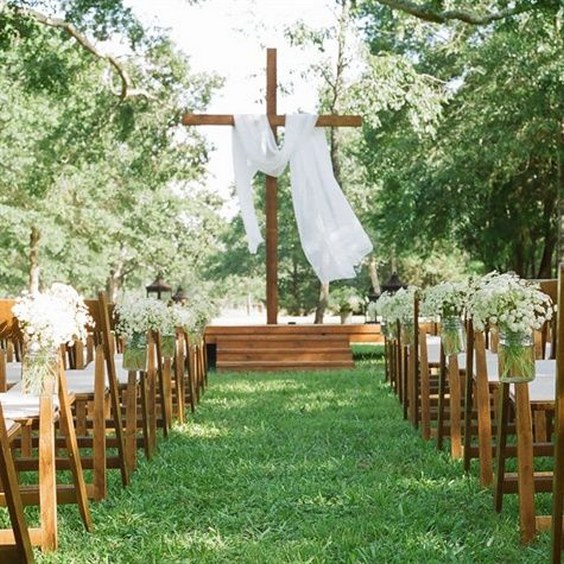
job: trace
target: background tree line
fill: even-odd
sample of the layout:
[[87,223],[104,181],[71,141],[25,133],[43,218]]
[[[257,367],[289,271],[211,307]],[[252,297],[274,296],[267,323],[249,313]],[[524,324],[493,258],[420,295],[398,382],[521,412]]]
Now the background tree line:
[[[375,251],[352,284],[365,294],[396,269],[407,282],[424,284],[490,269],[513,270],[525,277],[552,277],[559,257],[559,209],[564,178],[564,11],[558,0],[526,0],[510,3],[500,0],[407,2],[400,0],[336,0],[327,6],[335,12],[334,27],[314,30],[299,24],[287,30],[288,42],[319,49],[319,61],[310,71],[321,77],[320,112],[361,113],[365,121],[361,131],[332,132],[330,139],[336,172],[347,196],[375,242]],[[0,291],[13,295],[30,283],[63,278],[87,293],[101,287],[140,286],[158,271],[187,285],[208,285],[219,297],[230,293],[233,301],[263,299],[264,255],[247,255],[239,218],[226,225],[220,214],[222,203],[205,180],[208,149],[196,130],[179,127],[180,117],[185,111],[203,111],[221,78],[193,74],[190,63],[161,31],[146,28],[120,1],[88,2],[81,0],[31,1],[0,2],[0,241]],[[327,297],[300,250],[288,192],[282,179],[280,219],[280,303],[292,313],[310,312]],[[99,50],[102,44],[115,45],[118,38],[127,46],[119,60]],[[259,178],[256,192],[259,209],[264,201]],[[328,43],[338,44],[330,58]]]

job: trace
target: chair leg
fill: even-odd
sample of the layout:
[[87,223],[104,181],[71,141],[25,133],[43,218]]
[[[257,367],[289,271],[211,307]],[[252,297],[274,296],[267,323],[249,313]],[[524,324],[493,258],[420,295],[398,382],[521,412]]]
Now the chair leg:
[[57,510],[55,464],[55,431],[53,414],[54,410],[52,397],[48,395],[43,395],[40,400],[39,431],[39,482],[41,537],[41,549],[45,552],[57,550]]
[[448,372],[450,399],[450,430],[451,456],[456,459],[462,458],[461,418],[461,389],[460,374],[458,364],[458,360],[456,355],[451,355],[448,360]]
[[125,453],[126,465],[129,473],[133,472],[136,466],[137,454],[137,446],[136,441],[137,437],[138,419],[137,392],[138,384],[137,373],[134,371],[128,371],[128,381],[125,394],[126,411],[125,412],[125,435],[124,439],[125,445]]
[[0,407],[0,480],[4,489],[4,493],[11,523],[11,529],[3,531],[8,534],[13,534],[13,539],[6,540],[2,538],[0,549],[0,561],[26,564],[34,562],[32,546],[27,524],[25,520],[23,507],[17,477],[7,434],[4,417]]
[[172,373],[171,358],[166,357],[163,364],[162,383],[162,391],[164,400],[163,402],[164,412],[167,429],[169,428],[173,418],[172,393]]
[[179,423],[183,425],[185,418],[184,410],[185,408],[185,391],[184,368],[183,340],[178,339],[177,347],[175,357],[174,369],[175,373],[175,386],[176,408],[176,415]]
[[68,455],[70,462],[70,467],[77,498],[77,502],[82,519],[86,529],[89,531],[93,529],[93,525],[89,509],[88,499],[77,440],[73,424],[72,415],[63,371],[61,371],[59,378],[60,424],[66,439]]
[[98,501],[104,499],[107,493],[107,462],[105,404],[109,396],[106,392],[104,377],[103,359],[103,353],[100,349],[96,354],[102,356],[97,359],[95,380],[94,384],[93,419],[93,475],[94,499]]
[[443,447],[444,431],[444,422],[445,416],[444,412],[445,408],[446,384],[446,373],[445,358],[441,351],[439,374],[437,417],[437,448],[441,451]]
[[501,512],[503,500],[503,490],[505,471],[506,448],[507,438],[507,430],[509,406],[509,384],[505,383],[501,383],[499,387],[499,395],[497,425],[497,432],[495,458],[496,459],[495,470],[494,507],[497,512]]
[[525,544],[530,543],[536,537],[535,506],[534,498],[535,492],[533,450],[532,420],[529,396],[528,383],[515,384],[517,437],[518,479],[518,487],[521,542]]

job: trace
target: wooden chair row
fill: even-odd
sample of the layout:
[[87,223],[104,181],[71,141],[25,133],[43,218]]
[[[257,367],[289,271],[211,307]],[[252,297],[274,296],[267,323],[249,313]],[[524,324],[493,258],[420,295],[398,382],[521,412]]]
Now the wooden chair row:
[[[22,371],[17,364],[18,336],[17,326],[11,314],[12,300],[0,300],[0,338],[5,346],[0,349],[0,387],[6,393],[0,393],[0,407],[4,406],[6,417],[1,420],[7,428],[2,440],[8,462],[0,459],[3,490],[0,501],[8,507],[13,529],[0,532],[0,558],[4,552],[14,555],[14,561],[31,562],[33,557],[30,545],[36,545],[46,552],[57,548],[57,526],[56,509],[58,503],[77,503],[86,529],[92,529],[88,500],[101,500],[106,496],[107,470],[119,470],[123,486],[127,486],[136,464],[138,448],[150,459],[155,453],[158,429],[167,437],[174,419],[183,422],[186,408],[195,409],[207,382],[207,364],[202,344],[178,329],[174,358],[162,357],[159,334],[152,335],[149,344],[149,363],[146,372],[125,371],[120,366],[119,342],[115,337],[111,309],[103,292],[96,299],[87,301],[88,308],[96,323],[87,347],[76,346],[61,355],[58,397],[42,396],[33,411],[22,413],[8,407],[18,395],[17,375]],[[39,528],[29,528],[23,518],[22,507],[31,504],[40,505],[41,520]],[[56,472],[65,469],[73,471],[73,486],[57,485]],[[19,485],[18,475],[32,471],[38,475],[37,485],[30,487]],[[92,482],[84,483],[84,469],[92,469]],[[10,461],[14,468],[15,482],[10,471]]]
[[[557,326],[546,328],[536,336],[537,377],[532,384],[502,385],[497,378],[497,357],[486,348],[488,336],[473,330],[468,324],[466,354],[445,358],[436,337],[428,334],[428,329],[420,327],[410,346],[403,345],[400,338],[386,340],[386,376],[399,398],[406,418],[421,431],[422,437],[427,440],[434,438],[439,448],[448,440],[452,456],[463,460],[465,470],[470,471],[472,459],[477,459],[480,485],[492,488],[494,509],[501,511],[504,494],[519,495],[519,523],[522,543],[532,542],[538,531],[553,527],[554,562],[560,561],[563,499],[564,495],[564,446],[558,460],[558,433],[564,433],[564,415],[558,411],[558,400],[564,396],[564,383],[560,393],[554,393],[555,378],[564,369],[564,337],[564,323],[559,315]],[[552,517],[535,515],[535,494],[554,490],[554,508]],[[555,280],[543,282],[543,290],[550,294],[555,303],[563,303],[562,267],[559,286]],[[507,459],[516,458],[516,472],[507,472]],[[556,451],[555,472],[545,470]],[[544,471],[535,470],[535,462],[543,458]],[[508,435],[515,435],[515,441],[508,441]],[[414,316],[418,310],[414,303]]]

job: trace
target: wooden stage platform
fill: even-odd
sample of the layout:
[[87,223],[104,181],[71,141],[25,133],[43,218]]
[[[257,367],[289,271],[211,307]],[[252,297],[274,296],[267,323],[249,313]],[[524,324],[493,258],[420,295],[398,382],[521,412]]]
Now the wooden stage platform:
[[350,346],[353,343],[383,343],[383,338],[378,324],[312,325],[289,324],[287,325],[207,326],[205,336],[209,356],[218,371],[257,371],[346,368],[353,367],[354,363]]

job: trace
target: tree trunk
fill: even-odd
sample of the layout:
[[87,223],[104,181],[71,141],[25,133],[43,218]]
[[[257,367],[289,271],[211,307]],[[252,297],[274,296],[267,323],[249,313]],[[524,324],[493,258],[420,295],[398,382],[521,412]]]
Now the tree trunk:
[[545,244],[544,242],[543,252],[540,263],[538,271],[536,277],[541,279],[546,278],[552,278],[554,275],[552,265],[552,260],[553,256],[557,243],[557,238],[555,234],[548,234],[545,238]]
[[557,144],[557,189],[558,223],[558,244],[557,259],[558,263],[564,262],[564,119],[560,124],[558,131]]
[[40,278],[39,255],[41,234],[38,228],[32,225],[30,236],[29,263],[30,267],[29,274],[29,291],[33,294],[39,292],[40,284]]
[[124,276],[124,264],[120,263],[110,270],[110,274],[106,281],[106,290],[109,302],[115,303],[118,293],[121,288],[123,284]]
[[324,315],[328,305],[329,295],[329,283],[320,283],[320,288],[318,301],[316,309],[314,323],[317,324],[323,324],[324,320]]
[[371,253],[369,259],[368,266],[368,270],[369,276],[371,281],[372,291],[375,295],[381,295],[381,290],[377,268],[375,253]]

